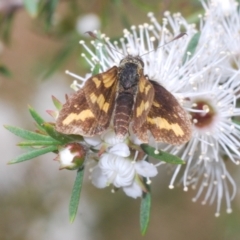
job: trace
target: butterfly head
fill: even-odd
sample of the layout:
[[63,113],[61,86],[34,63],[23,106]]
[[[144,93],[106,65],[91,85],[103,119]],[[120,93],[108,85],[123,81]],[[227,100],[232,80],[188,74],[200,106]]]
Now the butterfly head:
[[128,55],[128,56],[121,60],[120,65],[119,63],[118,77],[121,86],[125,89],[129,89],[137,85],[139,81],[140,76],[144,75],[143,74],[144,64],[142,60],[139,56],[133,57],[135,56]]
[[144,63],[141,57],[140,56],[136,56],[128,55],[127,57],[123,58],[120,62],[119,67],[123,67],[127,64],[131,64],[136,65],[138,69],[143,69],[144,67]]

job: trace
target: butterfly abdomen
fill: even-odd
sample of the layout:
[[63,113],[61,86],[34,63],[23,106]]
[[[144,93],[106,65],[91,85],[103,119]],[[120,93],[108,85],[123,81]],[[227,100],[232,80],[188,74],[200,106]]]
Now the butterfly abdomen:
[[114,118],[114,128],[116,135],[120,137],[124,137],[128,132],[129,128],[129,124],[131,120],[132,116],[133,107],[134,101],[134,95],[130,94],[126,92],[122,92],[121,94],[120,92],[116,100],[116,104]]

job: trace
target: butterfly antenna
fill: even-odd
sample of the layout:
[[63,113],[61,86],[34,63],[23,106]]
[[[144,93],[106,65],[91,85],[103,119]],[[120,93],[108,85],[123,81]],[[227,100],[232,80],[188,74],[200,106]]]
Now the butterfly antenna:
[[151,50],[148,52],[141,55],[141,57],[154,51],[159,48],[161,48],[178,39],[184,36],[185,35],[186,35],[188,34],[184,32],[179,34],[178,35],[168,42],[160,46],[155,49]]
[[[88,32],[84,32],[96,40],[99,40],[101,43],[101,39],[100,39],[91,31],[86,31]],[[124,56],[125,55],[114,48],[111,47],[111,45],[110,47],[108,43],[106,43],[107,45],[110,49],[115,51],[120,54]]]

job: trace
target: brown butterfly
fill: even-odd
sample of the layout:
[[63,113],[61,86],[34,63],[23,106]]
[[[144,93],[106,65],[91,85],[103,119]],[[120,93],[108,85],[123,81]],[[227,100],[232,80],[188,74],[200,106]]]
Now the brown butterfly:
[[75,134],[85,136],[92,136],[100,134],[106,130],[110,125],[112,121],[116,135],[123,138],[129,131],[130,127],[138,138],[144,142],[148,142],[150,132],[156,142],[163,142],[176,145],[187,142],[191,136],[191,122],[188,115],[172,94],[163,87],[154,81],[148,79],[148,75],[144,75],[144,63],[140,56],[135,57],[130,55],[120,61],[119,67],[114,66],[105,72],[90,77],[86,82],[83,88],[78,91],[68,98],[62,109],[56,122],[56,130],[65,134]]

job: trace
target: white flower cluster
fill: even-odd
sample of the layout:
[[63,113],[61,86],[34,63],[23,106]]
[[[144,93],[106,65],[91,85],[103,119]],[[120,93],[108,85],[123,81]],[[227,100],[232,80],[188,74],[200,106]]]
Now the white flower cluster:
[[96,187],[101,188],[105,188],[111,184],[115,187],[113,189],[123,188],[123,191],[129,196],[135,198],[142,196],[142,192],[146,192],[147,190],[142,178],[147,178],[146,184],[151,182],[149,178],[157,175],[157,168],[152,164],[148,162],[143,159],[137,160],[138,154],[137,150],[134,157],[131,156],[131,152],[127,143],[129,141],[126,137],[124,140],[117,138],[113,130],[110,129],[100,136],[102,137],[88,138],[84,138],[86,142],[90,145],[95,146],[95,149],[98,149],[98,153],[99,157],[98,163],[92,170],[92,182]]
[[[193,129],[192,137],[189,142],[180,146],[172,146],[161,143],[157,143],[152,140],[150,144],[157,148],[178,156],[187,162],[183,175],[179,177],[186,192],[190,187],[198,190],[192,201],[202,198],[202,204],[217,202],[217,210],[215,216],[219,215],[221,204],[225,198],[228,213],[231,213],[231,201],[234,197],[236,192],[236,184],[226,169],[226,164],[239,164],[240,152],[240,126],[236,118],[240,114],[240,110],[237,106],[237,102],[240,96],[240,86],[239,82],[240,74],[240,51],[239,47],[240,33],[240,16],[238,4],[232,0],[226,0],[227,7],[223,7],[221,1],[202,2],[205,9],[205,16],[199,16],[201,29],[197,30],[195,24],[189,24],[179,13],[172,15],[166,11],[162,25],[157,21],[153,14],[149,12],[150,23],[132,27],[130,31],[124,29],[124,35],[119,42],[112,43],[105,35],[98,36],[107,43],[103,45],[99,40],[91,41],[97,51],[96,55],[82,40],[81,43],[88,53],[82,55],[90,65],[93,70],[97,63],[101,66],[101,71],[105,71],[114,65],[118,66],[121,59],[129,54],[141,56],[144,62],[144,74],[148,75],[150,79],[156,81],[164,87],[175,96],[192,117]],[[95,138],[84,138],[89,145],[98,150],[98,163],[92,170],[92,183],[99,188],[103,188],[111,184],[116,188],[122,188],[127,195],[135,198],[141,196],[146,189],[142,178],[148,179],[157,175],[157,167],[144,160],[145,156],[138,157],[138,151],[130,149],[131,144],[139,145],[139,141],[131,134],[121,142],[115,137],[113,130],[109,129],[106,133]],[[178,165],[174,171],[169,187],[173,188],[182,166]],[[186,31],[187,35],[159,48],[182,32]],[[74,87],[78,88],[83,86],[85,79],[68,72],[69,74],[82,81],[81,85],[75,82]],[[190,47],[194,41],[196,46],[193,51]]]

